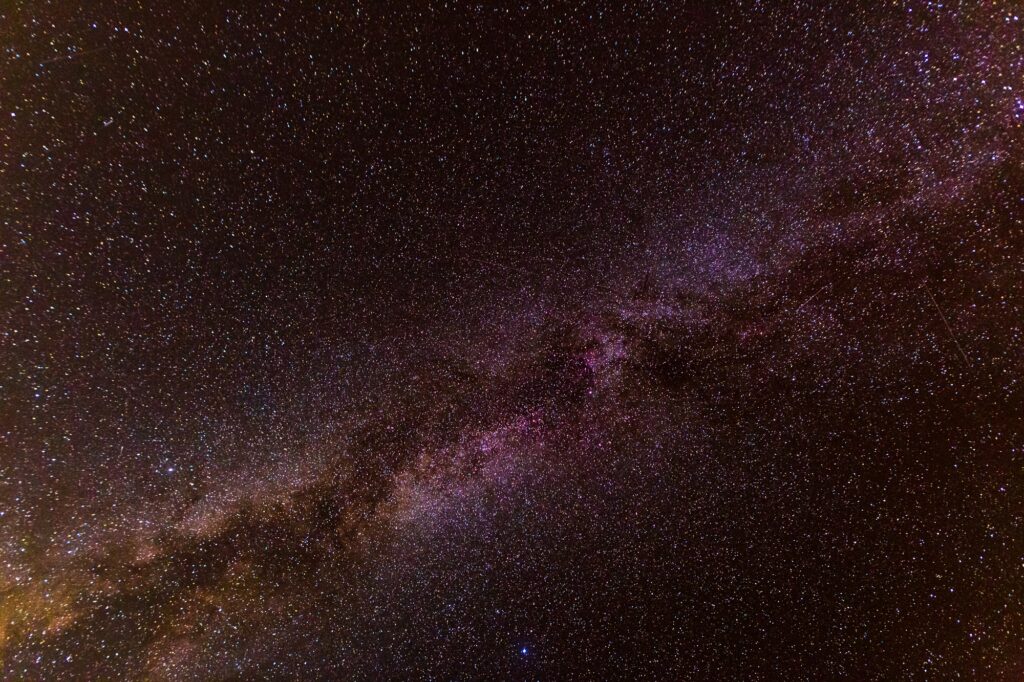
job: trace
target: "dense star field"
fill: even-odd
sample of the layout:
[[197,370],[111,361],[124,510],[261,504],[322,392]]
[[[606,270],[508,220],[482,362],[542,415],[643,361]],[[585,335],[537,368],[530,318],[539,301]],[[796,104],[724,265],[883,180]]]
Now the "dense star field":
[[1024,7],[1016,2],[520,2],[180,2],[13,0],[0,4],[0,672],[2,679],[593,680],[1022,680],[1024,667]]

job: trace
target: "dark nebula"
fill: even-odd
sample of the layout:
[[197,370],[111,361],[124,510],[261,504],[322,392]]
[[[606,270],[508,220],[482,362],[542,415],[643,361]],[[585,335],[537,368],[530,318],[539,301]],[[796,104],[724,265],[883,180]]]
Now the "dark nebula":
[[0,669],[3,679],[588,680],[1021,680],[1024,665],[1024,6],[1012,1],[796,2],[392,2],[11,0],[0,5]]

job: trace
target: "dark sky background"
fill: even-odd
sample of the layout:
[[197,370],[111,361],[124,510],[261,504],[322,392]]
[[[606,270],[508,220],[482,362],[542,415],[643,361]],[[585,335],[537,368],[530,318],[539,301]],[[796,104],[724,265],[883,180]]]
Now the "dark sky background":
[[87,2],[13,0],[0,5],[0,666],[3,679],[702,680],[1019,680],[1024,671],[1024,9],[1017,2],[410,2]]

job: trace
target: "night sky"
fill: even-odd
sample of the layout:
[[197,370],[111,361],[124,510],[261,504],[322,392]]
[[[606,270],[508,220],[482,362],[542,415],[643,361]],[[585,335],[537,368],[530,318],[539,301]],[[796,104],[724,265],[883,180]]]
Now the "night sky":
[[1024,5],[1014,1],[794,2],[411,2],[4,0],[0,10],[0,678],[119,680],[1019,680],[1024,678]]

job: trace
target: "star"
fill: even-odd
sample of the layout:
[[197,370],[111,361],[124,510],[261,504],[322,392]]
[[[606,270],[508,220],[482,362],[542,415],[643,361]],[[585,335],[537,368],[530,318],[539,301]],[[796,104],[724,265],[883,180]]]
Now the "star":
[[648,3],[317,3],[306,1],[171,3],[19,3],[5,15],[0,222],[0,679],[511,679],[527,666],[537,679],[865,679],[1017,679],[1021,665],[1019,509],[1024,508],[1022,327],[1024,48],[1012,3]]

